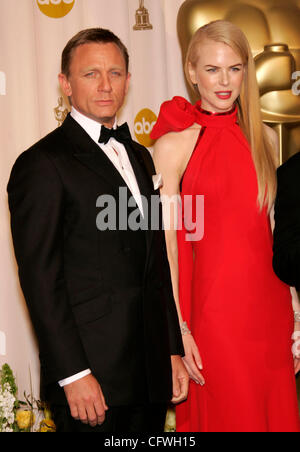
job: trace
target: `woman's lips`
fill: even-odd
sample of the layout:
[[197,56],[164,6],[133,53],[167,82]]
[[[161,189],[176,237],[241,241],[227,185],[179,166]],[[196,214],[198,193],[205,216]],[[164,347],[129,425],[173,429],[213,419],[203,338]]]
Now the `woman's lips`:
[[215,93],[218,98],[224,100],[226,100],[230,98],[232,94],[232,92],[230,91],[220,91]]

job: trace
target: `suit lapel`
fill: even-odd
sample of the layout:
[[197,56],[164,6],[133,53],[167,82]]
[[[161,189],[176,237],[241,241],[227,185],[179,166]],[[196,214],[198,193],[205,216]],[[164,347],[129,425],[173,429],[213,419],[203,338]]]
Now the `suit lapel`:
[[108,158],[105,153],[100,150],[98,146],[78,123],[77,123],[69,114],[61,127],[64,134],[73,145],[73,156],[89,169],[95,173],[111,187],[118,197],[120,186],[126,186],[125,182],[118,171]]
[[[110,186],[117,199],[119,195],[119,187],[127,187],[126,183],[118,171],[106,155],[105,153],[100,151],[98,146],[78,123],[69,114],[60,128],[66,137],[72,144],[72,155],[85,166],[95,173]],[[137,180],[141,195],[147,200],[147,204],[144,209],[147,216],[147,224],[146,237],[148,254],[150,249],[153,236],[153,232],[151,229],[151,195],[154,194],[152,178],[153,170],[150,166],[148,160],[143,157],[140,147],[133,141],[125,144],[128,155],[130,161]]]
[[136,177],[140,192],[143,197],[143,203],[144,215],[146,215],[146,228],[145,232],[146,234],[147,250],[148,256],[150,250],[153,236],[153,232],[151,228],[151,197],[154,193],[153,188],[152,176],[143,157],[142,152],[136,145],[132,140],[131,143],[127,143],[125,145],[131,164]]
[[136,149],[133,141],[130,143],[126,143],[125,146],[131,165],[135,174],[140,191],[141,195],[145,196],[148,199],[152,192],[151,180],[147,171],[144,165],[144,162],[140,151]]

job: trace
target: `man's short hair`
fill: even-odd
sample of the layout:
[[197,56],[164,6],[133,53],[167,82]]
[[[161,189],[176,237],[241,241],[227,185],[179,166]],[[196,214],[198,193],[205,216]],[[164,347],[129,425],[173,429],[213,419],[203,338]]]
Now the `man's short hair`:
[[81,31],[77,33],[74,37],[69,40],[62,53],[61,66],[61,72],[68,77],[70,74],[70,66],[73,54],[76,48],[82,45],[90,43],[113,43],[117,45],[121,52],[124,58],[126,66],[126,70],[128,73],[129,65],[129,57],[128,52],[126,47],[118,37],[114,33],[109,30],[100,28],[90,28]]

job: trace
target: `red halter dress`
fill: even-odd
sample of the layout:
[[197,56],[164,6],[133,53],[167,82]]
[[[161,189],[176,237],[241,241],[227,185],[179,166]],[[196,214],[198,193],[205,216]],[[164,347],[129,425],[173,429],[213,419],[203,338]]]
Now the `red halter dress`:
[[203,363],[203,375],[207,383],[202,387],[191,380],[188,400],[176,407],[177,431],[190,432],[300,432],[300,427],[292,353],[293,313],[289,287],[279,280],[272,270],[272,233],[266,208],[260,211],[257,203],[258,191],[257,179],[249,145],[237,122],[237,108],[225,114],[213,114],[202,110],[200,102],[193,106],[180,96],[162,105],[159,117],[151,135],[155,139],[171,131],[182,131],[196,122],[202,126],[199,139],[187,166],[182,182],[181,198],[184,206],[184,196],[204,195],[204,218],[196,217],[197,221],[204,221],[204,234],[201,240],[191,240],[184,226],[178,231],[179,295],[183,318],[188,324],[198,347]]

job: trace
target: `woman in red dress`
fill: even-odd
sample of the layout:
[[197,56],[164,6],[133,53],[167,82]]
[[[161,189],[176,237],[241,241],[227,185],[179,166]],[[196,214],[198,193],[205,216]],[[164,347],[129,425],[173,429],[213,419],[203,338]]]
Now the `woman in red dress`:
[[[292,337],[294,329],[300,329],[299,323],[295,323],[293,310],[300,311],[296,292],[280,281],[272,271],[272,209],[276,192],[276,165],[279,145],[276,133],[261,122],[259,94],[255,73],[255,67],[248,41],[240,29],[227,21],[216,21],[199,29],[192,38],[186,59],[186,74],[189,81],[199,92],[201,100],[194,105],[180,97],[164,103],[152,135],[156,142],[154,156],[157,172],[162,174],[164,199],[178,196],[181,202],[168,205],[166,236],[174,293],[181,325],[186,355],[184,359],[191,381],[189,399],[176,408],[177,431],[224,432],[300,432],[300,425],[296,391],[295,373],[300,369],[300,361],[292,353]],[[204,225],[204,234],[196,236],[195,228],[201,230],[200,224]],[[201,194],[204,198],[204,215],[201,206]]]

